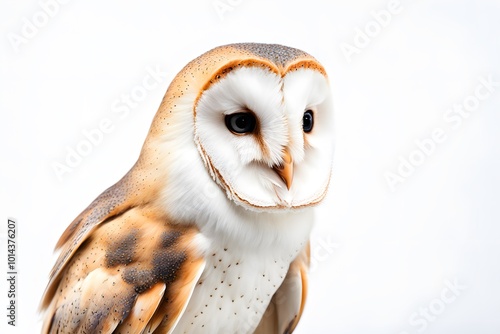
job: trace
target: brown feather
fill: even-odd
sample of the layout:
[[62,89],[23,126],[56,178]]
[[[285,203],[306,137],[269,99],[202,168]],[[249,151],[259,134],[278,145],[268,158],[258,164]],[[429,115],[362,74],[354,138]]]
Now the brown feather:
[[105,223],[98,225],[74,254],[60,274],[60,278],[51,295],[45,297],[50,303],[44,326],[44,333],[91,333],[95,332],[112,333],[140,332],[152,323],[160,324],[168,317],[166,324],[172,324],[181,314],[198,279],[198,273],[203,266],[204,262],[192,241],[199,231],[193,226],[173,226],[151,214],[145,209],[134,208]]
[[154,314],[163,298],[166,286],[166,283],[158,283],[150,289],[139,295],[129,315],[115,330],[116,333],[125,333],[129,334],[140,333],[144,330]]

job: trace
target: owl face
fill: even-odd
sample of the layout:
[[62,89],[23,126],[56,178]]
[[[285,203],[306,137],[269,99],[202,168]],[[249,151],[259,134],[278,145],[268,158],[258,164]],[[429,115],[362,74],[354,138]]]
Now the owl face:
[[219,76],[202,91],[195,103],[194,110],[195,140],[206,168],[217,183],[235,203],[251,210],[267,210],[304,207],[318,203],[324,197],[329,182],[333,152],[332,99],[328,81],[322,72],[314,68],[300,67],[283,74],[265,66],[240,66]]

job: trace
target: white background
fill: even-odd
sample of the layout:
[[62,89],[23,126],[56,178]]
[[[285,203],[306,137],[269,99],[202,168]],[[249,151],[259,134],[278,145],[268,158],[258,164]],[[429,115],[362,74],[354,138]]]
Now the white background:
[[[310,278],[310,294],[297,333],[430,333],[500,333],[500,176],[500,114],[500,86],[455,128],[442,117],[449,109],[473,95],[481,77],[500,81],[500,1],[400,0],[400,10],[381,31],[371,30],[372,37],[348,60],[340,49],[343,42],[354,46],[357,29],[376,28],[371,12],[387,8],[389,1],[293,1],[221,0],[234,5],[219,16],[212,0],[184,1],[71,1],[60,5],[57,13],[17,48],[9,41],[15,33],[21,37],[24,24],[42,11],[38,1],[0,1],[0,49],[1,170],[0,333],[37,333],[42,321],[36,310],[54,260],[53,248],[62,231],[98,194],[118,180],[134,164],[152,119],[171,78],[190,60],[215,46],[235,42],[272,42],[296,47],[311,53],[324,64],[330,76],[335,102],[336,124],[336,152],[331,192],[319,212],[313,236],[313,268]],[[18,327],[7,327],[6,241],[5,234],[7,216],[18,220]],[[436,127],[443,130],[447,138],[392,192],[384,176],[386,172],[397,172],[401,157],[407,159],[418,148],[414,141],[429,138]],[[112,120],[113,130],[74,168],[59,180],[52,166],[56,162],[64,163],[68,147],[75,149],[84,138],[82,131],[93,129],[105,118]],[[113,112],[112,104],[141,84],[149,68],[158,67],[166,73],[162,82],[122,119]],[[456,297],[446,290],[447,281],[462,286]],[[430,307],[428,321],[418,312]]]

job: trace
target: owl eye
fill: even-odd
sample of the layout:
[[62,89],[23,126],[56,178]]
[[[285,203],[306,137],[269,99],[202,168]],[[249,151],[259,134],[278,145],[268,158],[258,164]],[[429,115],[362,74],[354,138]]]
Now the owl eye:
[[236,113],[225,116],[225,123],[227,128],[231,131],[237,134],[241,134],[250,133],[254,131],[256,125],[256,121],[255,117],[253,113],[247,112],[239,112],[241,113]]
[[303,130],[304,132],[309,133],[312,129],[314,124],[313,111],[311,110],[306,110],[303,116]]

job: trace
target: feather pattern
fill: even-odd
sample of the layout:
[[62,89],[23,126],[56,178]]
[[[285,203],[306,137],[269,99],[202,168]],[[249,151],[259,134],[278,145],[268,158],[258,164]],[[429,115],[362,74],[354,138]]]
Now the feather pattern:
[[56,282],[57,286],[49,291],[57,291],[57,294],[46,296],[46,300],[51,300],[49,310],[50,323],[45,329],[45,333],[139,333],[146,329],[151,331],[159,327],[169,327],[161,324],[166,318],[171,325],[180,315],[184,305],[188,302],[190,295],[204,265],[204,261],[199,250],[194,247],[193,241],[199,232],[195,226],[174,226],[163,221],[147,210],[136,208],[128,210],[121,215],[96,227],[91,234],[73,255],[63,272],[62,279]]
[[310,255],[310,246],[309,243],[307,245],[290,265],[288,272],[283,282],[274,295],[254,334],[278,333],[283,334],[289,334],[293,332],[299,321],[304,308],[307,295],[307,272],[309,267]]

